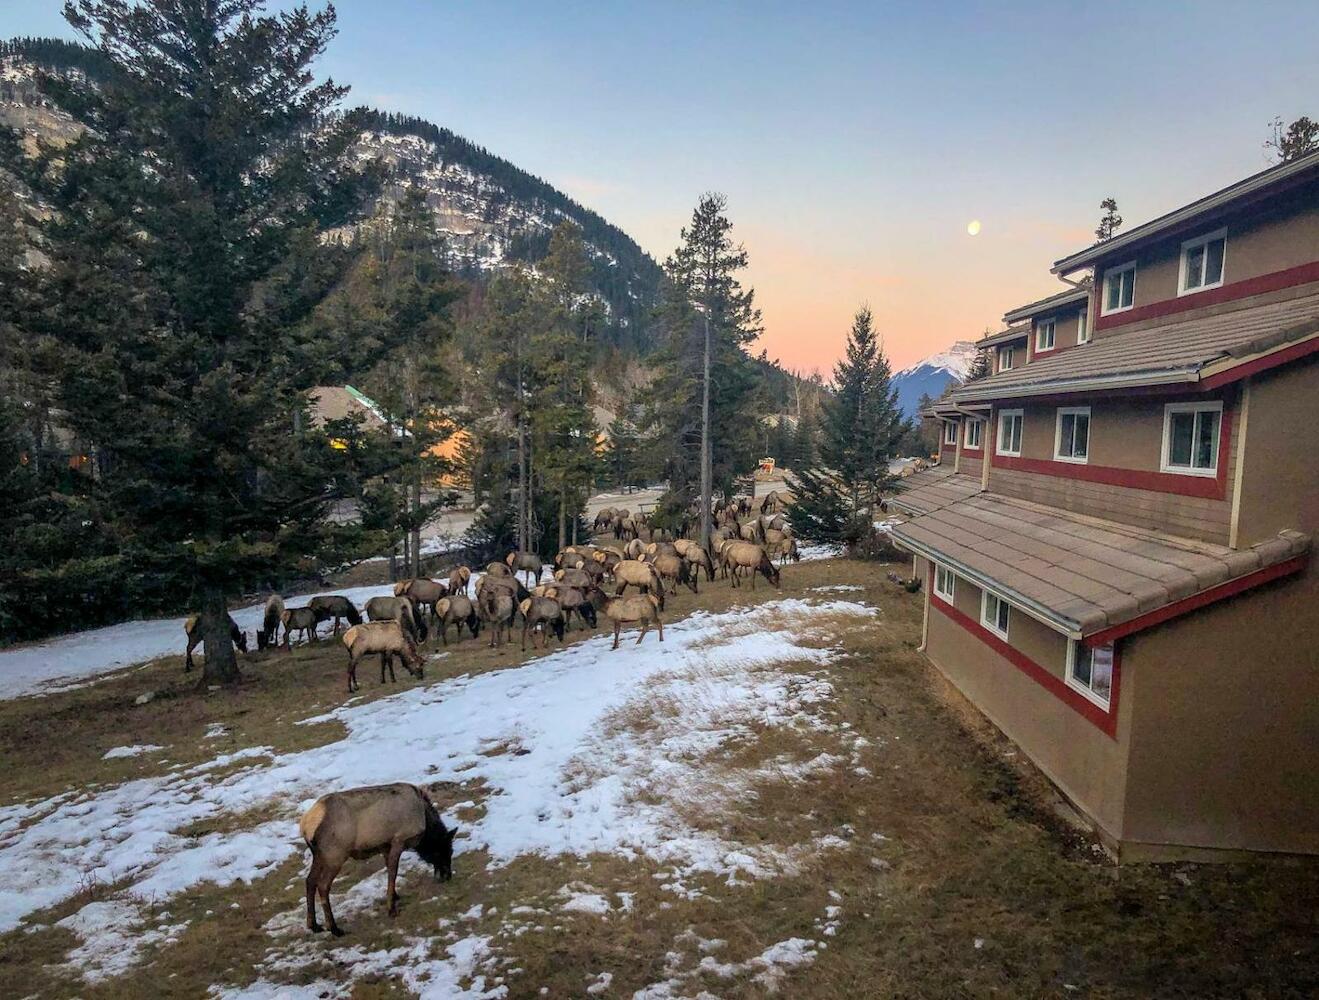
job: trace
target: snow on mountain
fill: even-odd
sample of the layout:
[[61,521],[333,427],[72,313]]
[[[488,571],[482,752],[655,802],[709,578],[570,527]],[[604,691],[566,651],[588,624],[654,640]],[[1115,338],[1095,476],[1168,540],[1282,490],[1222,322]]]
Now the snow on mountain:
[[932,398],[938,398],[950,382],[964,379],[975,360],[977,349],[972,341],[957,341],[948,348],[905,369],[893,376],[890,384],[898,390],[898,405],[905,415],[914,417],[922,394],[927,394]]

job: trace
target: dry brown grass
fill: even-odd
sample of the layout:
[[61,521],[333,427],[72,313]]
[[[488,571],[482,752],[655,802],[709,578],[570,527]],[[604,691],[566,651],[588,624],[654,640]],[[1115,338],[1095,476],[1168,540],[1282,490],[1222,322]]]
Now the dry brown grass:
[[[828,833],[843,838],[835,849],[802,852],[795,872],[735,886],[713,876],[686,876],[691,898],[672,891],[673,874],[652,861],[611,856],[528,858],[494,869],[481,854],[462,855],[454,882],[435,885],[421,867],[405,867],[403,911],[391,922],[375,894],[359,909],[339,909],[350,934],[340,945],[293,930],[271,936],[268,921],[300,918],[302,862],[291,862],[250,885],[206,886],[169,904],[170,922],[191,922],[176,944],[150,951],[128,976],[87,987],[56,966],[75,940],[66,931],[17,932],[0,938],[0,994],[8,996],[197,997],[212,983],[247,984],[268,951],[304,953],[313,960],[286,980],[345,979],[350,946],[378,951],[429,938],[442,954],[445,933],[490,935],[511,997],[580,996],[601,971],[614,975],[605,997],[621,997],[676,975],[682,995],[763,996],[765,988],[746,967],[727,978],[697,968],[701,959],[742,964],[775,942],[796,936],[823,943],[810,967],[787,976],[779,995],[797,998],[880,997],[1304,997],[1319,989],[1315,900],[1319,895],[1319,866],[1298,862],[1113,869],[1053,813],[1053,790],[1001,737],[948,693],[918,652],[920,600],[883,581],[884,565],[832,562],[787,567],[785,593],[836,582],[859,583],[865,592],[806,596],[868,600],[883,612],[869,625],[842,618],[815,631],[815,643],[840,643],[845,653],[826,670],[836,694],[825,709],[833,729],[762,728],[710,755],[711,787],[724,780],[755,795],[750,807],[717,799],[686,811],[688,822],[750,847],[791,848]],[[168,744],[170,761],[207,759],[218,751],[260,743],[291,750],[341,737],[340,725],[294,726],[290,722],[342,703],[342,662],[338,649],[316,647],[254,661],[237,692],[197,693],[171,660],[82,691],[0,705],[0,752],[36,761],[51,753],[55,767],[0,771],[0,801],[152,772],[154,759],[100,762],[105,748],[127,742]],[[500,657],[469,641],[427,667],[427,680],[512,666],[524,659],[512,649]],[[698,607],[719,611],[752,598],[721,583],[671,602],[668,621]],[[487,791],[479,781],[433,787],[442,805],[475,802],[457,815],[462,824],[479,817]],[[644,729],[681,717],[681,704],[657,703],[648,712],[634,704],[610,720],[614,727]],[[561,890],[570,884],[596,889],[614,904],[608,915],[563,912]],[[847,763],[792,782],[772,778],[775,766],[801,764],[823,751],[847,756]],[[395,975],[356,981],[354,997],[407,996]],[[350,864],[335,897],[380,869],[377,861]],[[227,740],[200,740],[209,721],[230,726]],[[835,936],[823,934],[825,908],[843,908]],[[163,695],[140,709],[131,698],[146,687]],[[396,690],[366,682],[366,699]],[[458,918],[479,902],[485,910],[476,920]],[[234,828],[263,817],[227,817]],[[707,954],[697,939],[725,942]],[[623,910],[619,893],[632,893],[631,910]],[[545,911],[514,915],[517,905]],[[759,587],[757,601],[778,596]]]

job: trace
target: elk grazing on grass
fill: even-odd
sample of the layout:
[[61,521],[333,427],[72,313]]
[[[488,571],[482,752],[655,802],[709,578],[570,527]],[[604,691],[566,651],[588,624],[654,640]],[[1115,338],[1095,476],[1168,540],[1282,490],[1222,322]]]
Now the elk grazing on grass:
[[403,588],[400,595],[399,584],[395,585],[395,594],[399,596],[405,596],[417,607],[419,611],[428,612],[432,619],[437,618],[435,606],[437,602],[448,594],[448,589],[445,584],[425,577],[402,581]]
[[653,593],[657,597],[660,610],[664,609],[665,590],[662,583],[654,567],[648,563],[633,559],[621,561],[615,568],[614,578],[617,585],[615,594],[620,597],[629,585],[636,587],[644,593]]
[[640,644],[652,622],[656,626],[659,636],[659,641],[663,643],[663,625],[660,617],[661,605],[659,599],[653,594],[644,594],[627,597],[609,597],[597,590],[592,596],[600,602],[600,610],[614,623],[614,640],[612,649],[618,649],[621,629],[624,625],[639,624],[641,629],[636,644]]
[[596,583],[596,577],[584,568],[572,568],[570,569],[562,569],[555,572],[554,577],[555,581],[564,585],[581,589],[588,589]]
[[257,633],[257,644],[259,650],[263,650],[278,643],[280,627],[285,606],[282,598],[277,594],[272,594],[265,604],[262,627]]
[[564,614],[565,628],[570,624],[572,616],[575,612],[584,624],[592,630],[596,627],[597,619],[595,608],[589,596],[591,588],[586,590],[567,586],[556,587],[557,592],[555,598],[559,602]]
[[532,633],[533,648],[535,644],[535,630],[539,629],[541,636],[541,649],[546,647],[551,630],[562,644],[565,631],[565,621],[562,609],[557,600],[549,597],[531,597],[521,602],[519,607],[524,619],[522,634],[522,651],[526,652],[528,632]]
[[312,860],[305,884],[308,931],[321,932],[316,920],[315,898],[319,894],[327,927],[335,937],[344,933],[334,919],[329,897],[331,886],[348,858],[364,859],[384,853],[388,874],[387,901],[390,917],[397,914],[399,896],[396,890],[398,864],[404,850],[413,849],[424,862],[431,865],[436,881],[452,879],[453,842],[457,829],[447,829],[430,799],[421,788],[406,783],[358,788],[330,794],[318,799],[300,819],[299,830],[311,852]]
[[[203,642],[204,637],[200,624],[200,616],[191,616],[184,622],[184,627],[187,641],[185,655],[185,672],[189,672],[194,668],[193,652],[197,645]],[[240,652],[247,653],[247,640],[246,635],[237,625],[231,616],[227,616],[231,642]]]
[[478,595],[478,608],[483,624],[490,629],[491,635],[490,647],[499,649],[502,656],[502,645],[511,638],[511,629],[517,608],[512,591],[506,588],[490,586],[482,589]]
[[341,620],[346,619],[350,626],[362,624],[362,618],[356,607],[348,598],[338,595],[322,595],[311,598],[308,605],[317,615],[317,623],[333,619],[333,634],[338,634]]
[[731,573],[734,587],[740,587],[740,572],[745,569],[750,573],[752,589],[755,590],[755,578],[757,573],[763,575],[776,588],[780,588],[780,574],[762,546],[746,542],[730,542],[722,548],[721,560]]
[[304,606],[297,608],[287,608],[282,615],[282,622],[284,629],[283,646],[286,651],[291,651],[291,634],[296,631],[302,633],[305,641],[311,642],[316,640],[316,628],[321,620],[314,609],[309,606]]
[[699,579],[699,570],[704,569],[707,575],[707,581],[714,581],[714,565],[709,553],[694,542],[683,555],[684,560],[688,563],[691,568],[693,584]]
[[699,592],[690,567],[687,561],[675,553],[662,553],[653,557],[651,561],[660,579],[669,584],[670,589],[676,590],[679,585],[686,585],[694,594]]
[[463,625],[467,626],[473,638],[479,636],[480,622],[473,602],[463,594],[454,594],[437,602],[436,609],[439,633],[443,644],[447,646],[447,629],[450,624],[456,624],[456,639],[460,637]]
[[425,643],[428,631],[425,619],[418,608],[406,597],[394,597],[378,596],[368,600],[365,607],[368,619],[373,622],[397,621],[408,634],[414,643]]
[[543,563],[539,556],[532,552],[516,551],[508,554],[505,558],[505,562],[510,568],[515,576],[520,572],[526,572],[528,576],[528,586],[538,583],[543,569]]
[[513,577],[514,573],[510,566],[502,562],[497,561],[493,561],[487,564],[485,572],[487,576],[498,577]]
[[357,666],[363,657],[374,653],[380,655],[381,673],[381,684],[385,683],[386,668],[391,682],[397,681],[393,666],[393,656],[399,656],[405,668],[415,677],[419,679],[423,677],[423,661],[412,638],[397,620],[378,620],[350,627],[344,634],[342,640],[349,654],[348,679],[348,690],[350,694],[359,688],[356,677]]
[[593,521],[593,533],[599,534],[611,529],[616,512],[612,507],[606,507],[598,512]]

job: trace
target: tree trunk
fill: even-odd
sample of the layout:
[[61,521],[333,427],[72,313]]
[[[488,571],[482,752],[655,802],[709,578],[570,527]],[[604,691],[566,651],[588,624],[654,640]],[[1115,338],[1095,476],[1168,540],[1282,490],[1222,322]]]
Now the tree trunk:
[[700,476],[701,496],[700,541],[702,547],[708,550],[710,545],[712,492],[712,462],[710,432],[710,381],[711,359],[711,333],[708,307],[704,315],[704,335],[702,413],[701,456],[701,472]]
[[[529,491],[526,446],[525,431],[520,402],[519,411],[517,437],[519,498],[518,509],[518,532],[517,545],[519,550],[526,551],[528,547],[528,507]],[[519,398],[522,392],[519,387]]]
[[202,684],[236,684],[241,678],[230,632],[225,594],[217,588],[206,588],[202,597],[201,625],[204,643],[204,658]]
[[417,578],[421,576],[421,562],[420,558],[421,538],[421,529],[419,521],[421,508],[421,475],[419,466],[414,470],[411,488],[410,504],[412,508],[411,544],[412,548],[412,567],[411,578]]
[[559,533],[558,545],[560,552],[567,546],[567,522],[566,513],[567,493],[566,484],[561,484],[560,490],[559,507]]

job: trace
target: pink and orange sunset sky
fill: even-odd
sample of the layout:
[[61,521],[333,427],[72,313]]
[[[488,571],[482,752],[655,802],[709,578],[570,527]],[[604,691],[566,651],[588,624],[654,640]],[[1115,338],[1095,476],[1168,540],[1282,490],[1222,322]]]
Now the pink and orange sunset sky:
[[[720,190],[752,263],[745,280],[755,287],[766,325],[762,346],[789,367],[827,371],[840,353],[855,306],[869,302],[895,368],[997,327],[1004,310],[1062,288],[1047,270],[1053,260],[1090,242],[1103,196],[1116,196],[1129,227],[1263,167],[1270,118],[1319,117],[1319,6],[1309,3],[899,4],[829,3],[449,3],[396,0],[340,0],[340,35],[323,61],[323,71],[354,88],[349,101],[415,114],[448,127],[551,182],[624,229],[660,260],[672,250],[700,192]],[[55,0],[5,0],[0,35],[69,33]]]

